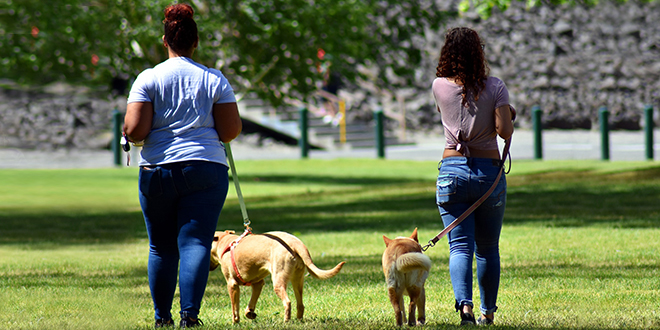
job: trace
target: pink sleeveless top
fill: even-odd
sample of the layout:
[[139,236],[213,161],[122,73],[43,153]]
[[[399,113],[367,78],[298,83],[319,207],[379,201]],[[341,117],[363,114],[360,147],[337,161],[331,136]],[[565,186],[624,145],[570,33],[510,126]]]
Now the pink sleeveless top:
[[475,101],[473,95],[468,95],[468,101],[465,107],[462,106],[462,87],[442,77],[433,80],[432,90],[438,110],[440,111],[445,134],[445,149],[455,149],[465,156],[470,158],[470,148],[485,150],[494,150],[498,149],[495,126],[495,109],[509,104],[509,95],[505,84],[497,77],[488,77],[485,86],[480,95],[479,100]]

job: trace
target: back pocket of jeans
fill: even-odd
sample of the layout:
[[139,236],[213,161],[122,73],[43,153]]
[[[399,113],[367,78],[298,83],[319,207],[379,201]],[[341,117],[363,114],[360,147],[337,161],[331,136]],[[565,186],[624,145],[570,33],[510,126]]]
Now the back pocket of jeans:
[[436,187],[436,201],[437,205],[441,205],[449,203],[453,201],[456,196],[458,183],[458,179],[456,175],[442,175],[438,177]]
[[140,171],[139,176],[139,189],[143,195],[149,198],[155,198],[160,196],[163,192],[160,176],[160,168],[143,167]]
[[206,189],[218,185],[219,181],[219,176],[217,170],[218,166],[223,166],[212,162],[199,161],[183,165],[181,170],[187,187],[190,191],[196,191]]
[[[483,203],[480,208],[489,209],[496,209],[503,206],[506,200],[506,191],[507,189],[506,180],[503,176],[496,186],[493,191]],[[485,192],[493,186],[493,182],[487,181],[480,181],[481,189],[485,195]]]

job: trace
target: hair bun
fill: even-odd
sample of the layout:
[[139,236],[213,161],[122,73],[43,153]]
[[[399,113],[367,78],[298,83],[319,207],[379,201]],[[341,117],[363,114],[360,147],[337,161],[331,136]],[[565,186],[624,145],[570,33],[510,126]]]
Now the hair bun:
[[170,6],[165,9],[165,21],[180,21],[186,19],[193,19],[194,10],[190,5],[184,4],[177,4]]

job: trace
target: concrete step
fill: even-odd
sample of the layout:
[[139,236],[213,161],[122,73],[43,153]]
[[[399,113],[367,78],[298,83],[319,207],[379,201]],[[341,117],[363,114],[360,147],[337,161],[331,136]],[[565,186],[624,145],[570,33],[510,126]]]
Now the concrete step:
[[[245,97],[239,103],[239,107],[242,117],[257,125],[251,125],[251,133],[267,134],[271,138],[290,144],[297,141],[300,137],[299,118],[301,112],[293,107],[283,107],[276,110],[264,102],[253,97]],[[310,113],[308,120],[308,134],[310,143],[316,148],[331,150],[339,148],[367,148],[376,146],[374,126],[372,122],[348,122],[345,127],[346,137],[346,144],[341,144],[340,126],[325,122],[322,117],[317,117]],[[385,145],[409,144],[414,143],[409,141],[400,141],[393,133],[385,132]],[[259,126],[263,126],[262,132],[259,132]]]

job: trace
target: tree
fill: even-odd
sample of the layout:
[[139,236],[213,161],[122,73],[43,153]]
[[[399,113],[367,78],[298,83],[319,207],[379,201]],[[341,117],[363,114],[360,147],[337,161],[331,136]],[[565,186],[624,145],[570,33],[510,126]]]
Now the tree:
[[[378,88],[389,89],[411,85],[415,82],[416,70],[423,58],[425,32],[437,29],[449,13],[440,11],[435,0],[192,0],[199,28],[200,46],[194,56],[196,60],[210,67],[220,68],[229,78],[239,93],[256,92],[259,97],[277,106],[294,99],[304,100],[320,87],[323,78],[316,68],[321,60],[317,55],[320,49],[333,57],[332,70],[339,71],[346,81],[371,80]],[[70,0],[47,3],[42,0],[0,0],[0,76],[24,84],[44,84],[56,81],[87,85],[92,84],[107,86],[112,79],[131,80],[142,70],[166,59],[166,53],[161,44],[163,11],[171,0],[138,1],[134,0]],[[511,0],[463,0],[461,10],[467,10],[472,6],[485,17],[495,8],[506,9]],[[576,0],[550,0],[555,3],[564,3]],[[532,5],[538,0],[526,0]]]
[[[320,61],[317,55],[320,49],[333,56],[333,69],[338,71],[351,82],[361,74],[357,69],[360,64],[378,68],[376,78],[384,86],[403,84],[415,77],[411,69],[421,60],[420,45],[425,29],[437,28],[445,14],[438,10],[434,0],[397,1],[393,0],[252,0],[238,1],[192,0],[199,28],[200,46],[195,55],[196,59],[207,66],[219,68],[229,76],[238,91],[246,93],[252,91],[275,105],[283,104],[288,98],[303,99],[319,88],[322,78],[316,68]],[[163,10],[170,2],[163,0],[145,2],[132,0],[68,0],[63,4],[58,2],[46,5],[42,0],[0,0],[0,73],[3,77],[25,84],[43,84],[60,80],[76,84],[106,84],[113,78],[131,79],[142,70],[163,61],[167,57],[161,42]]]
[[64,2],[47,3],[39,0],[0,0],[0,73],[2,77],[22,84],[39,85],[57,81],[64,81],[74,84],[106,84],[113,78],[124,77],[147,65],[164,57],[153,50],[145,54],[138,46],[139,40],[149,37],[157,41],[158,35],[152,25],[157,25],[158,19],[152,23],[152,17],[160,17],[154,3],[143,4],[137,1],[125,0],[101,0],[97,1],[81,0],[68,0]]
[[[465,12],[469,10],[474,10],[483,18],[487,18],[491,16],[493,9],[497,8],[498,10],[503,11],[507,10],[513,0],[461,0],[458,11]],[[517,0],[526,3],[527,7],[533,7],[541,5],[543,3],[548,3],[554,5],[558,5],[567,4],[572,5],[581,4],[589,6],[597,5],[600,0]],[[614,1],[625,2],[628,0],[615,0]],[[645,0],[649,2],[653,0]]]

